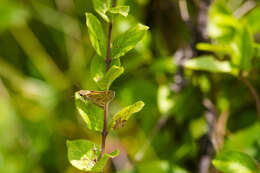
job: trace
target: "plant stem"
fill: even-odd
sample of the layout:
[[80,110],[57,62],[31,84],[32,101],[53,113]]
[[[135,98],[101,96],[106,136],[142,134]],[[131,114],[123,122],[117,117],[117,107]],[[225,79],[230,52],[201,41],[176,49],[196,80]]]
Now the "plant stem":
[[[105,106],[104,113],[104,125],[102,133],[102,145],[100,158],[104,155],[106,146],[106,138],[108,134],[107,127],[108,112],[109,108],[109,104],[108,102]],[[106,71],[108,71],[110,67],[111,59],[111,40],[112,32],[113,22],[111,21],[110,20],[109,25],[108,37],[107,48],[107,56],[105,61],[106,63]],[[112,6],[113,7],[115,7],[117,2],[117,0],[114,0]]]
[[108,71],[110,67],[111,59],[111,42],[112,28],[112,22],[109,23],[108,39],[107,50],[106,65],[106,71]]
[[[107,50],[106,65],[106,71],[108,71],[110,67],[111,59],[111,42],[112,32],[113,24],[112,19],[109,23],[108,29],[108,33],[107,46]],[[112,6],[112,7],[116,7],[117,0],[114,0]]]
[[[107,46],[107,56],[105,62],[106,60],[106,71],[108,71],[110,67],[111,61],[111,44],[112,30],[113,24],[112,19],[109,23],[108,39]],[[117,0],[114,0],[112,6],[113,7],[115,7],[117,2]]]
[[105,151],[106,141],[107,133],[108,135],[107,128],[107,124],[108,110],[108,104],[109,106],[108,102],[105,106],[104,115],[104,125],[102,133],[102,148],[100,158],[102,157]]

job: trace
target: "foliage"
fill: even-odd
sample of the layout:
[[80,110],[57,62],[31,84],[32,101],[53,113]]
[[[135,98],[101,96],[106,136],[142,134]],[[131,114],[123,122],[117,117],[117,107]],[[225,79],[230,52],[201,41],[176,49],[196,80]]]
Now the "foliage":
[[[92,61],[91,66],[91,71],[93,78],[97,85],[102,91],[78,91],[75,96],[77,109],[87,124],[87,125],[90,130],[102,132],[102,149],[97,145],[97,151],[102,150],[102,152],[92,152],[95,145],[88,141],[77,141],[67,142],[68,152],[69,159],[72,165],[81,170],[96,172],[102,172],[108,159],[118,155],[118,151],[111,153],[112,154],[103,153],[105,149],[105,141],[108,133],[107,130],[111,129],[115,130],[123,127],[133,113],[139,112],[145,104],[141,101],[125,108],[121,111],[114,115],[109,124],[109,128],[107,129],[108,106],[110,101],[112,101],[114,97],[110,97],[109,94],[114,91],[109,91],[111,85],[114,81],[117,78],[124,72],[124,68],[120,66],[120,60],[115,60],[118,59],[136,46],[136,45],[144,36],[149,27],[139,24],[117,37],[113,42],[112,47],[110,47],[111,42],[112,24],[112,20],[107,17],[106,12],[109,12],[113,14],[120,14],[126,17],[128,15],[129,7],[127,6],[115,6],[116,1],[113,2],[114,6],[110,7],[110,2],[99,0],[97,1],[93,0],[94,7],[98,14],[107,22],[109,22],[109,30],[108,37],[105,36],[102,24],[92,13],[86,13],[86,21],[89,33],[90,40],[94,49],[95,49],[97,54]],[[112,59],[119,62],[117,65],[110,65]],[[94,157],[97,160],[93,161]]]
[[[210,158],[209,172],[254,172],[259,172],[260,152],[260,127],[256,99],[260,92],[260,45],[259,41],[260,23],[260,2],[256,0],[201,0],[197,1],[181,0],[118,0],[114,8],[112,0],[29,0],[25,1],[13,0],[0,0],[0,160],[0,173],[65,173],[96,172],[119,173],[199,173],[204,158]],[[105,107],[109,102],[106,149],[101,157]],[[107,52],[110,21],[113,25],[111,41],[110,64],[107,70]]]

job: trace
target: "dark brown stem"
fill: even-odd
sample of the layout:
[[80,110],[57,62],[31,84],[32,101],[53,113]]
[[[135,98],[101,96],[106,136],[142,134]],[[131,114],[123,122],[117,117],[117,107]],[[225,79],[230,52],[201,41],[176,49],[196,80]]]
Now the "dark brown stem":
[[[108,102],[105,106],[104,113],[104,124],[102,134],[102,145],[100,158],[104,155],[106,146],[106,138],[108,134],[107,127],[108,112],[109,108],[109,104]],[[113,22],[111,21],[110,20],[109,25],[108,37],[107,48],[107,56],[105,61],[106,63],[106,71],[108,71],[110,67],[111,59],[111,42],[112,30],[112,26]],[[112,6],[113,7],[115,7],[116,6],[117,0],[114,0]]]
[[108,38],[107,49],[106,65],[106,71],[108,71],[110,67],[111,59],[111,43],[112,29],[112,20],[109,24]]
[[[111,21],[110,20],[109,25],[108,35],[107,50],[106,65],[106,71],[108,71],[110,67],[111,61],[111,42],[112,32],[113,22]],[[117,0],[114,0],[112,6],[113,7],[115,7],[117,2]]]
[[107,124],[108,110],[108,102],[105,106],[104,115],[104,125],[102,133],[102,146],[100,158],[102,157],[105,152],[106,141],[107,133],[108,135],[107,128]]
[[257,92],[250,82],[242,75],[241,74],[241,79],[242,81],[247,87],[250,91],[255,100],[256,104],[256,107],[259,119],[260,119],[260,99]]

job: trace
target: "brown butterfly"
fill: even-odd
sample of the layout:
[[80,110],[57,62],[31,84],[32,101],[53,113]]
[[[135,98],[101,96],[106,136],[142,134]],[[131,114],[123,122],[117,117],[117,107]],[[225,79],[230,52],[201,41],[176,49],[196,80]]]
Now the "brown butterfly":
[[79,93],[79,95],[92,102],[103,109],[105,109],[105,105],[111,101],[112,101],[115,96],[115,92],[110,90],[106,91],[93,91],[85,90],[81,90],[77,92]]

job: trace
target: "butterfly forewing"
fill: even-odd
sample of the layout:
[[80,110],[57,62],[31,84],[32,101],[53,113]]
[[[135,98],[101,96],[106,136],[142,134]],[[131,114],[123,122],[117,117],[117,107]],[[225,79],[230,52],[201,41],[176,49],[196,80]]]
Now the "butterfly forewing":
[[113,100],[113,99],[115,96],[115,92],[110,90],[108,91],[94,91],[84,90],[80,90],[79,93],[81,96],[88,100],[92,102],[103,109],[104,109],[106,104]]

